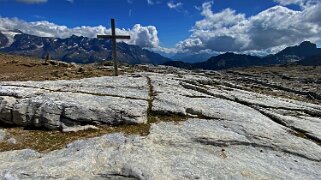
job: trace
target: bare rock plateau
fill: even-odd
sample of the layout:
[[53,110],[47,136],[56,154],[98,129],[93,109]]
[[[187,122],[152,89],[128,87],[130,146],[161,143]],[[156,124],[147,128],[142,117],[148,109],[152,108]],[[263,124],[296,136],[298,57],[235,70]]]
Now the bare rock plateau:
[[[29,149],[0,152],[0,178],[5,179],[321,179],[321,105],[314,103],[251,91],[244,85],[238,85],[228,79],[216,78],[208,73],[196,73],[177,69],[172,73],[143,72],[115,77],[101,77],[78,80],[43,81],[23,81],[0,82],[0,123],[16,126],[37,127],[51,130],[73,131],[87,129],[83,127],[102,125],[137,124],[151,123],[148,117],[151,113],[166,115],[177,115],[186,117],[187,121],[177,122],[164,121],[152,124],[148,136],[134,135],[126,135],[122,133],[115,133],[89,139],[79,140],[68,144],[65,148],[47,153],[42,153]],[[0,130],[0,141],[5,140],[5,130]],[[216,76],[221,76],[216,72],[210,72]]]

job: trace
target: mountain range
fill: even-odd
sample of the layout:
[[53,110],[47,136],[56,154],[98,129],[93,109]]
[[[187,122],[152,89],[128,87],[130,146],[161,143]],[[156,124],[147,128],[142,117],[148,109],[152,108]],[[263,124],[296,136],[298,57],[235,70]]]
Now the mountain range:
[[[200,69],[217,70],[237,67],[264,66],[278,64],[295,63],[303,65],[321,65],[321,49],[309,41],[306,41],[297,46],[288,47],[277,53],[263,57],[241,54],[237,54],[229,52],[218,55],[206,53],[188,54],[175,54],[172,58],[180,61],[174,61],[157,53],[150,51],[134,45],[129,45],[123,42],[117,43],[117,51],[118,59],[121,63],[134,64],[160,64],[189,69]],[[0,51],[5,53],[44,58],[49,54],[51,59],[60,60],[67,62],[86,63],[91,63],[104,60],[111,60],[112,55],[111,50],[111,41],[101,39],[78,36],[74,35],[68,38],[64,39],[48,37],[40,37],[23,33],[18,30],[0,30]],[[202,62],[198,61],[205,60]]]
[[191,69],[196,69],[217,70],[226,69],[236,67],[262,66],[278,64],[294,63],[304,65],[321,65],[321,49],[317,48],[316,44],[314,44],[308,41],[303,41],[299,46],[288,47],[281,51],[275,54],[262,57],[240,54],[230,53],[230,52],[209,58],[207,61],[194,63],[187,63],[180,61],[171,61],[164,63],[164,65],[177,67]]
[[217,53],[200,52],[198,53],[177,53],[169,58],[173,59],[175,61],[180,61],[188,63],[195,63],[205,61],[214,56],[220,55]]
[[[65,39],[46,37],[41,37],[25,34],[18,30],[11,30],[9,31],[0,31],[0,51],[5,53],[44,58],[49,54],[51,59],[66,61],[66,62],[87,63],[91,63],[99,61],[112,59],[111,46],[111,41],[107,40],[77,36],[74,35]],[[118,59],[121,63],[134,64],[161,64],[171,60],[158,54],[134,45],[129,45],[120,41],[117,45],[117,55]]]

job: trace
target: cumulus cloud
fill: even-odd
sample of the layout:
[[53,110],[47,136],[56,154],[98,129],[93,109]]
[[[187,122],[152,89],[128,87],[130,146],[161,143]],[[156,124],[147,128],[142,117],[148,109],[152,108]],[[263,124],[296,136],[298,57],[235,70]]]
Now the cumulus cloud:
[[[18,29],[25,33],[38,36],[45,37],[50,37],[65,38],[69,37],[74,34],[74,35],[87,37],[91,38],[95,38],[99,34],[111,34],[111,29],[108,29],[103,26],[97,26],[93,27],[89,26],[83,26],[71,28],[64,26],[59,25],[46,21],[27,22],[16,18],[0,18],[0,30],[9,30]],[[159,43],[158,32],[155,26],[143,26],[139,24],[135,24],[131,29],[116,29],[116,33],[120,35],[125,35],[129,34],[132,38],[128,41],[125,42],[129,44],[134,44],[140,46],[144,48],[151,48],[158,47]]]
[[285,47],[299,43],[305,40],[309,40],[313,42],[321,42],[321,4],[319,3],[312,6],[306,7],[300,11],[296,11],[283,6],[278,6],[272,7],[251,17],[247,17],[243,14],[231,9],[225,9],[219,12],[215,13],[212,10],[213,2],[207,2],[202,5],[201,15],[205,18],[196,22],[192,30],[191,36],[185,40],[178,43],[177,46],[178,51],[195,52],[208,49],[219,52],[231,51],[238,52],[262,53],[267,52],[271,53],[280,50]]
[[142,47],[146,47],[151,48],[160,46],[159,45],[159,43],[158,32],[155,26],[141,26],[140,24],[136,24],[131,30],[127,31],[131,36],[131,41],[130,39],[129,43],[138,45]]
[[15,0],[18,2],[30,4],[41,3],[45,3],[49,0]]

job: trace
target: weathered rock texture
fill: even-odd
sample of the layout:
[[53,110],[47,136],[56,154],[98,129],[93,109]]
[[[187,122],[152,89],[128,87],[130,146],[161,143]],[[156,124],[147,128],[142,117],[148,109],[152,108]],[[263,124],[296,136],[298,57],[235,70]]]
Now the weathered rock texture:
[[14,124],[22,126],[29,126],[44,127],[50,129],[63,129],[70,127],[91,124],[98,124],[103,123],[108,124],[143,123],[147,123],[148,95],[147,77],[120,77],[118,78],[106,77],[100,78],[93,78],[71,81],[56,81],[34,82],[0,82],[0,121],[9,124]]
[[283,127],[272,122],[263,127],[272,130],[268,125],[272,124],[276,131],[269,134],[264,134],[256,130],[256,123],[244,126],[241,122],[193,119],[181,124],[163,123],[152,126],[151,134],[146,137],[131,136],[127,137],[121,134],[114,134],[88,140],[77,141],[69,145],[64,149],[45,154],[41,154],[31,150],[26,150],[0,153],[0,176],[27,179],[39,179],[43,178],[50,179],[80,179],[113,178],[117,177],[139,179],[209,179],[213,178],[224,179],[232,178],[239,179],[245,178],[256,179],[318,179],[321,175],[320,167],[321,147],[309,141],[287,133]]
[[[37,126],[41,122],[44,126],[59,127],[66,117],[69,123],[82,122],[118,123],[125,122],[146,122],[147,101],[152,112],[162,114],[178,114],[191,117],[186,121],[179,123],[162,122],[152,125],[149,136],[126,136],[122,134],[112,134],[86,140],[82,140],[69,144],[66,148],[45,154],[39,153],[32,150],[13,151],[0,153],[0,176],[4,178],[31,179],[187,179],[319,179],[321,175],[321,136],[320,132],[321,118],[321,106],[294,100],[260,94],[240,89],[230,82],[224,82],[201,75],[180,72],[179,76],[175,74],[141,73],[133,77],[105,78],[96,78],[78,81],[65,82],[59,81],[56,86],[49,84],[53,82],[9,82],[1,84],[1,120],[6,122],[21,125],[32,123]],[[120,110],[124,111],[123,116],[119,116]],[[124,82],[119,88],[117,82]],[[115,82],[109,90],[107,86]],[[128,94],[129,89],[133,90]]]

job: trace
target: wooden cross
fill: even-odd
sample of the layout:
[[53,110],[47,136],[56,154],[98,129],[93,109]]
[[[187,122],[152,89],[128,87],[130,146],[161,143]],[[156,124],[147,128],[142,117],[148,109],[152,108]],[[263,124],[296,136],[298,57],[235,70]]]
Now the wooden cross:
[[112,56],[114,67],[114,76],[118,76],[117,57],[116,46],[116,40],[119,39],[130,39],[130,36],[122,35],[116,35],[115,28],[115,20],[113,19],[111,19],[111,25],[112,35],[97,35],[97,38],[108,39],[112,39]]

